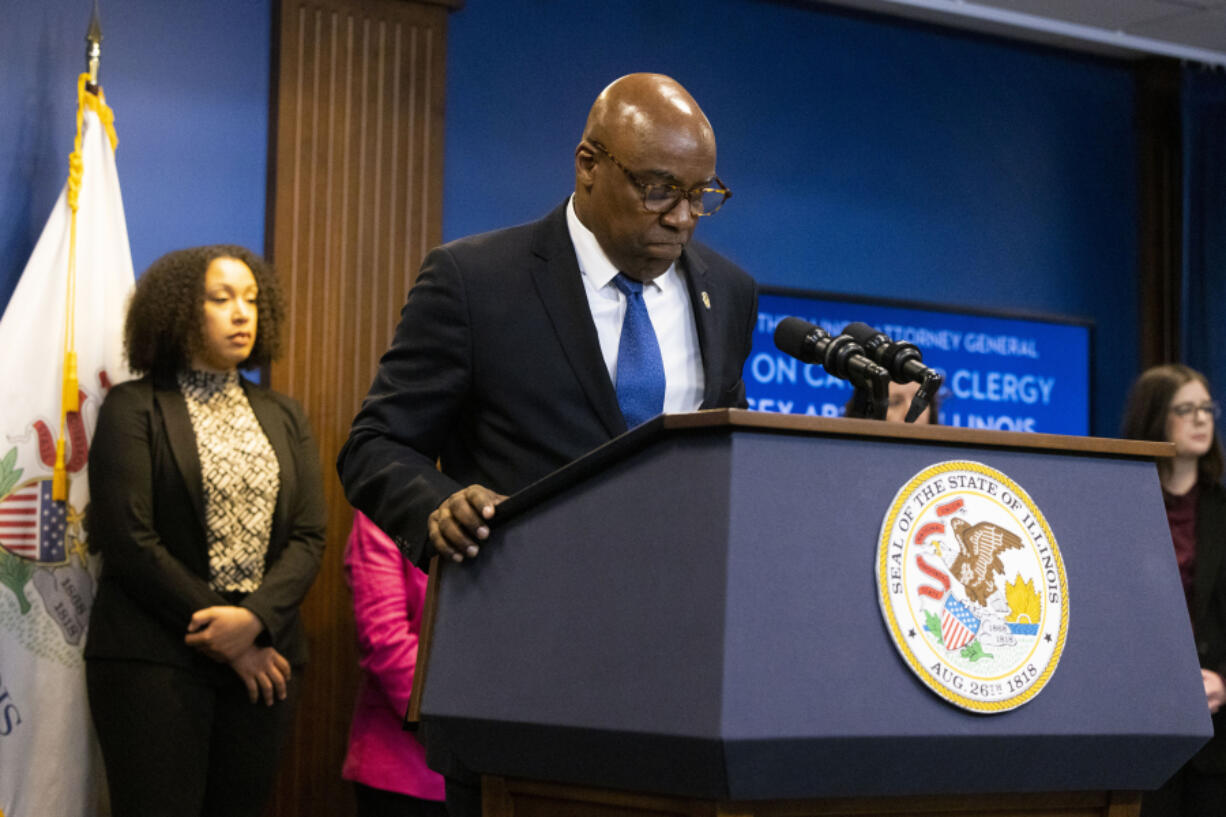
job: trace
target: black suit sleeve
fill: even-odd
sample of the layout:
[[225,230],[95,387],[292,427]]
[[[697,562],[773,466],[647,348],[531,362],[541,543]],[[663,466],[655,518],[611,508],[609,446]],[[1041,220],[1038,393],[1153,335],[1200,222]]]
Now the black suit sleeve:
[[226,603],[223,597],[208,587],[206,580],[189,569],[161,539],[154,525],[153,436],[160,427],[148,384],[133,383],[115,386],[102,405],[90,453],[88,475],[91,499],[87,515],[91,544],[102,552],[105,574],[118,582],[129,596],[177,632],[185,632],[192,613],[202,608]]
[[292,461],[281,469],[292,474],[292,484],[281,486],[290,493],[284,523],[287,527],[286,543],[267,566],[261,585],[240,603],[255,614],[265,626],[274,645],[284,644],[288,632],[297,620],[298,608],[313,583],[320,566],[325,543],[326,507],[316,445],[311,435],[309,423],[297,402],[280,395],[271,395],[284,414],[286,438],[285,451],[278,451],[278,456],[287,456]]
[[470,322],[462,279],[452,254],[444,246],[429,253],[406,303],[391,346],[381,359],[374,382],[353,424],[349,436],[338,457],[338,470],[348,501],[392,537],[407,557],[419,565],[427,560],[427,517],[444,499],[462,487],[435,467],[449,436],[456,433],[473,377]]

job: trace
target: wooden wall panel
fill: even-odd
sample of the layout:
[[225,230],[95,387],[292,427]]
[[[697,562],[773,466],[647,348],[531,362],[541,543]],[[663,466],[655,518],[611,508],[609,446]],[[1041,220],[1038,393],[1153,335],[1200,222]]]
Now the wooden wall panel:
[[1180,102],[1181,68],[1175,60],[1153,59],[1140,62],[1135,68],[1138,199],[1138,248],[1139,372],[1162,363],[1178,362],[1182,359],[1180,346],[1182,285],[1183,168]]
[[391,338],[404,297],[424,253],[440,241],[445,35],[448,4],[397,0],[279,0],[274,53],[274,152],[268,253],[282,280],[289,306],[285,355],[270,370],[271,385],[303,402],[317,438],[329,510],[328,541],[323,568],[303,607],[312,652],[294,737],[285,752],[275,800],[269,815],[352,815],[351,792],[339,777],[358,677],[351,599],[342,570],[343,547],[352,518],[333,465],[353,416],[367,390],[379,358]]

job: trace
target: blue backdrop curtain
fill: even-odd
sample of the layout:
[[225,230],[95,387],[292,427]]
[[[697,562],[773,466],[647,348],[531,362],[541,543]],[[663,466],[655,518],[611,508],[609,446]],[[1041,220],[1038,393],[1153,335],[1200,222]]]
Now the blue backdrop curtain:
[[1219,68],[1185,67],[1182,91],[1183,98],[1184,216],[1182,287],[1183,315],[1181,345],[1186,363],[1207,375],[1219,400],[1226,400],[1226,72]]

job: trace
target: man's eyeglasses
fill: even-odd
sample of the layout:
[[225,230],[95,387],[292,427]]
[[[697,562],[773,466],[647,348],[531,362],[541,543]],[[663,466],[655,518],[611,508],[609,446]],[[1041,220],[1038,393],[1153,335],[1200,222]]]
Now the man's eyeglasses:
[[1221,407],[1219,403],[1215,401],[1209,401],[1204,403],[1198,404],[1191,402],[1182,403],[1171,406],[1170,412],[1180,418],[1185,418],[1197,413],[1202,412],[1208,415],[1215,420],[1221,417]]
[[700,186],[689,190],[668,183],[646,183],[641,180],[615,157],[601,144],[593,140],[588,140],[591,145],[602,153],[624,172],[631,182],[639,188],[645,210],[654,213],[663,213],[671,211],[683,197],[687,199],[692,213],[698,216],[708,216],[714,214],[732,194],[718,177],[714,177],[715,187]]

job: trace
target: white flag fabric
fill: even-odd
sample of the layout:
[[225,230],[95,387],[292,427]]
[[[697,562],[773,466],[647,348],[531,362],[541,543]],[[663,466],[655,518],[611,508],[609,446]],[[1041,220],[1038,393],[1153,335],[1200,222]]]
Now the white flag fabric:
[[0,557],[0,817],[86,817],[108,813],[103,772],[86,699],[83,652],[88,616],[96,587],[97,563],[87,552],[82,517],[88,498],[85,459],[100,405],[110,385],[129,377],[122,355],[122,324],[134,277],[113,149],[97,113],[86,109],[81,147],[83,165],[77,222],[75,329],[81,411],[69,415],[65,456],[69,480],[69,502],[54,502],[51,497],[55,437],[59,434],[71,218],[65,186],[0,321]]

